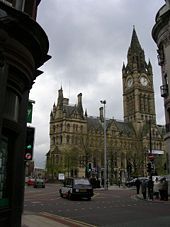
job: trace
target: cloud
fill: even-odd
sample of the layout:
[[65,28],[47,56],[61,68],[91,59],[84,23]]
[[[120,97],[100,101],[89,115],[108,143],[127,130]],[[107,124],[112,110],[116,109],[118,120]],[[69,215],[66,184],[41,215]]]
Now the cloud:
[[130,0],[126,1],[114,0],[55,0],[42,1],[39,7],[37,21],[43,28],[48,36],[50,44],[49,54],[53,57],[42,68],[44,74],[37,78],[30,94],[30,98],[36,101],[33,113],[33,124],[36,128],[35,160],[40,164],[39,160],[44,159],[45,155],[49,149],[49,118],[52,107],[57,98],[58,90],[62,85],[64,92],[64,96],[69,98],[71,103],[75,104],[77,101],[77,94],[81,92],[83,95],[83,108],[87,109],[88,115],[92,115],[96,116],[99,114],[100,100],[103,99],[107,100],[106,111],[107,117],[113,117],[117,119],[123,119],[122,77],[121,71],[123,62],[127,63],[127,52],[130,44],[133,26],[135,26],[140,43],[145,52],[146,62],[150,59],[153,67],[156,108],[158,123],[164,123],[163,101],[160,95],[159,88],[161,84],[160,70],[157,61],[156,45],[152,38],[151,33],[157,11],[163,4],[162,0],[152,1],[154,0],[142,1]]

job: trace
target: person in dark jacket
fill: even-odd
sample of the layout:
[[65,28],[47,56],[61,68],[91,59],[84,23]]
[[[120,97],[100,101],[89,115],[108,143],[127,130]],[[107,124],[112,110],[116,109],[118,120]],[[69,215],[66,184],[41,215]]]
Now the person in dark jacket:
[[141,182],[138,177],[135,183],[137,192],[137,194],[139,194]]
[[167,178],[163,178],[162,190],[163,196],[163,200],[167,201],[168,199],[168,183],[166,179]]
[[150,177],[148,183],[148,196],[150,200],[153,200],[153,184],[154,186],[152,179],[152,177]]
[[141,188],[143,196],[143,199],[146,199],[147,183],[148,182],[144,179],[141,184]]
[[159,188],[160,200],[164,200],[163,191],[163,179],[160,179]]

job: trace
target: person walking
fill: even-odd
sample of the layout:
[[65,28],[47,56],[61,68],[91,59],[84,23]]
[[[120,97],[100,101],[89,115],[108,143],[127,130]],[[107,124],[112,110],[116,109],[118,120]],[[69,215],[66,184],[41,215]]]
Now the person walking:
[[166,179],[167,178],[163,178],[162,192],[163,194],[163,200],[168,201],[168,183]]
[[159,199],[159,187],[160,181],[159,183],[158,177],[156,177],[154,182],[153,191],[156,199]]
[[146,182],[145,178],[141,184],[141,190],[143,195],[143,199],[146,199],[147,183],[147,180]]
[[151,200],[153,200],[153,184],[152,177],[150,177],[148,183],[148,198]]
[[164,178],[160,179],[159,186],[159,188],[160,200],[164,200],[163,195],[163,179]]
[[141,182],[138,177],[135,183],[137,192],[137,194],[139,194]]

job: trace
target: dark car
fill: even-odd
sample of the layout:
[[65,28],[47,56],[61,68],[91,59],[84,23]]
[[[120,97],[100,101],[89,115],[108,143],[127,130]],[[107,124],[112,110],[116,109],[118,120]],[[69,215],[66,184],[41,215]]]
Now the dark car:
[[139,178],[135,178],[126,182],[125,185],[128,187],[136,186],[136,180],[139,179],[141,183],[145,180],[149,180],[148,179],[147,177],[137,177]]
[[61,197],[64,197],[69,199],[78,198],[85,198],[89,200],[91,200],[91,198],[94,194],[93,192],[93,188],[91,184],[87,178],[66,178],[63,183],[65,184],[60,188],[59,192]]
[[34,187],[35,188],[45,188],[45,180],[43,179],[37,178],[36,180],[35,178]]
[[129,187],[135,186],[135,182],[137,178],[133,178],[135,179],[132,179],[128,181],[125,182],[125,184],[128,188]]

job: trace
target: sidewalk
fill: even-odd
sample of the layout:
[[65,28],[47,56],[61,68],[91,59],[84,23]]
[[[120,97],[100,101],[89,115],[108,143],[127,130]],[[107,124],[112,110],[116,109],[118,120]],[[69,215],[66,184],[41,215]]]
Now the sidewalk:
[[36,214],[34,213],[24,213],[22,217],[22,227],[39,227],[37,226],[44,227],[94,227],[96,226],[92,225],[74,220],[56,215],[54,215],[49,213],[43,212],[41,212]]
[[35,227],[39,226],[44,227],[50,226],[48,227],[66,227],[70,225],[66,225],[58,221],[55,221],[51,219],[35,214],[24,214],[22,218],[22,227]]
[[154,198],[153,200],[147,199],[149,198],[144,199],[142,194],[137,194],[134,196],[138,199],[151,202],[157,203],[161,203],[170,204],[170,198],[169,196],[168,201],[160,200],[161,199],[156,199]]

